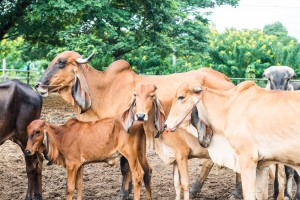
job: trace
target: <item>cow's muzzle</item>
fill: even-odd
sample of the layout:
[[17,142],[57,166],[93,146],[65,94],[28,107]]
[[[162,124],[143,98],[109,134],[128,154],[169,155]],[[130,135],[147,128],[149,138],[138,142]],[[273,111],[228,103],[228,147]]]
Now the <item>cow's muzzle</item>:
[[31,152],[27,149],[25,149],[24,154],[26,156],[31,156]]
[[146,115],[141,113],[137,114],[136,115],[136,120],[139,121],[146,121]]
[[35,90],[40,93],[41,96],[46,97],[48,96],[48,88],[43,87],[41,82],[38,82],[34,87]]

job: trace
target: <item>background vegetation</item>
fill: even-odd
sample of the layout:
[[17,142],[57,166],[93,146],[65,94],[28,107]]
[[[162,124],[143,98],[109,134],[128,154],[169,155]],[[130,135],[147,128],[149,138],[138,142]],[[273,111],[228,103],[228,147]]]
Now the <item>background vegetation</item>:
[[230,29],[220,33],[213,28],[207,19],[208,13],[203,12],[204,8],[226,5],[237,6],[239,0],[190,0],[186,1],[172,0],[140,0],[136,1],[122,0],[104,0],[100,1],[88,0],[33,0],[2,0],[0,4],[0,59],[6,58],[8,67],[19,69],[29,65],[41,71],[47,67],[47,63],[53,59],[55,55],[65,50],[74,50],[85,56],[96,50],[96,55],[91,66],[103,71],[110,63],[117,59],[126,59],[137,73],[148,74],[165,74],[185,71],[202,67],[211,67],[231,77],[237,77],[260,78],[265,68],[272,65],[287,65],[294,68],[299,75],[300,71],[300,46],[296,39],[288,36],[288,30],[279,22],[265,26],[263,30],[239,30]]

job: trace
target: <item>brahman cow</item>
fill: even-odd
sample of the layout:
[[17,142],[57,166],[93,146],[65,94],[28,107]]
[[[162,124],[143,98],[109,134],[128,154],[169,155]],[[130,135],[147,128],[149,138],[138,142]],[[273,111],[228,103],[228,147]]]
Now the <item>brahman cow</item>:
[[272,90],[286,90],[290,91],[294,90],[293,86],[290,82],[290,79],[296,75],[295,71],[291,68],[287,66],[272,66],[264,70],[263,76],[267,77],[268,78],[268,82],[267,83],[266,88]]
[[[278,195],[285,196],[290,199],[292,199],[292,184],[293,178],[295,179],[297,187],[296,194],[296,199],[300,200],[300,187],[299,176],[297,172],[296,172],[291,168],[287,166],[277,165],[275,166],[280,168],[275,170],[279,171],[279,175],[275,174],[274,193],[274,198],[277,199]],[[290,82],[291,78],[296,76],[296,74],[294,70],[290,67],[286,66],[272,66],[264,70],[263,76],[264,74],[268,79],[267,86],[266,84],[266,89],[273,90],[283,90],[294,91],[294,85]],[[284,170],[285,174],[282,172]],[[274,168],[273,171],[275,171]],[[283,199],[282,196],[281,199]],[[280,187],[283,186],[285,187]]]
[[165,132],[160,135],[160,133],[163,129],[163,125],[165,120],[166,115],[158,97],[157,99],[156,93],[157,87],[153,84],[138,83],[135,88],[132,100],[128,109],[124,114],[122,118],[124,126],[128,131],[131,128],[133,121],[142,121],[144,125],[144,129],[156,135],[152,136],[155,149],[158,155],[162,152],[169,154],[172,159],[170,160],[169,164],[173,164],[173,168],[174,184],[176,192],[176,200],[180,199],[181,187],[183,190],[185,200],[189,200],[189,186],[188,163],[188,158],[203,158],[208,159],[203,162],[204,173],[200,180],[200,186],[202,186],[209,172],[213,165],[213,163],[210,159],[207,149],[200,146],[196,137],[197,135],[196,130],[193,126],[189,127],[195,132],[195,137],[183,129],[178,129],[175,134],[169,134]]
[[[54,92],[58,92],[66,101],[70,103],[77,112],[78,119],[85,121],[95,120],[107,117],[113,117],[123,112],[127,108],[132,97],[131,95],[134,88],[137,83],[152,83],[157,85],[160,89],[157,93],[158,98],[162,101],[163,106],[166,111],[170,109],[172,99],[178,86],[187,80],[198,81],[208,87],[220,90],[227,90],[235,86],[225,75],[210,68],[204,68],[187,72],[161,76],[141,76],[135,73],[130,67],[129,63],[123,60],[114,61],[105,71],[99,71],[91,67],[88,63],[94,55],[92,53],[88,58],[84,59],[78,53],[71,51],[66,51],[57,55],[50,64],[36,86],[36,89],[43,95]],[[127,179],[130,173],[126,159],[121,159],[121,168],[123,177],[123,181],[121,193],[121,198],[128,196],[129,181]],[[168,163],[170,159],[167,154],[159,154],[164,162]],[[149,166],[144,166],[145,175],[150,176],[151,170]],[[154,133],[148,133],[146,129],[146,134],[151,139]],[[150,182],[145,186],[150,189]],[[150,180],[149,176],[146,180]]]
[[[27,85],[17,80],[12,80],[10,81],[6,81],[0,84],[0,145],[4,143],[6,140],[10,140],[14,142],[20,146],[24,153],[27,141],[27,136],[26,129],[29,123],[34,120],[39,118],[41,113],[42,105],[42,97],[38,93],[33,90]],[[26,171],[28,179],[28,186],[26,196],[26,200],[37,199],[42,199],[42,170],[43,156],[38,152],[33,155],[25,158],[26,166]]]
[[[77,199],[81,200],[82,198],[83,170],[84,164],[99,162],[105,162],[112,166],[115,165],[117,159],[123,155],[128,161],[132,173],[134,189],[134,200],[140,199],[140,191],[144,174],[144,172],[140,163],[140,152],[144,152],[140,148],[145,147],[145,145],[141,145],[146,142],[142,134],[138,134],[143,131],[143,126],[139,124],[132,127],[134,131],[130,135],[125,131],[120,120],[113,118],[108,118],[91,122],[82,122],[75,119],[70,119],[63,125],[56,125],[48,123],[42,120],[36,120],[29,124],[27,131],[28,137],[27,146],[25,152],[26,154],[31,155],[38,151],[46,151],[52,163],[63,165],[67,170],[67,199],[72,200],[73,192],[76,187],[77,191]],[[148,193],[146,199],[151,199]]]
[[[214,136],[207,135],[205,131],[198,131],[200,144],[205,146],[210,143],[208,150],[211,158],[215,163],[220,159],[230,159],[232,162],[231,168],[241,173],[244,200],[255,199],[256,193],[256,174],[264,167],[274,163],[281,163],[289,166],[300,172],[300,149],[299,145],[300,139],[299,120],[294,116],[300,116],[300,92],[282,91],[272,91],[261,88],[251,81],[245,81],[229,91],[224,92],[215,90],[202,86],[201,83],[186,83],[179,87],[177,91],[168,117],[165,123],[168,131],[181,126],[188,121],[193,121],[192,117],[200,119],[199,124],[204,123],[213,130]],[[223,148],[218,152],[213,152],[211,148],[215,146],[214,142],[217,137],[224,137],[231,147],[227,149]],[[196,106],[198,112],[198,116],[191,116],[190,112]],[[231,152],[231,157],[227,158],[222,154]]]

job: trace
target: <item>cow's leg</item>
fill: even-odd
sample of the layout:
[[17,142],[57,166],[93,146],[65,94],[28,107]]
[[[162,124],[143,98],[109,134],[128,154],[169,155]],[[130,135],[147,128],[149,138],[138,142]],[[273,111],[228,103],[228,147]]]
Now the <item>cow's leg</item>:
[[77,173],[78,167],[74,165],[67,164],[67,200],[72,200],[73,193],[75,188],[75,184]]
[[263,200],[269,199],[268,198],[268,190],[269,172],[269,167],[265,167],[257,169],[256,175],[257,183],[257,188],[256,199]]
[[151,199],[151,182],[152,170],[147,160],[146,153],[146,139],[145,134],[139,134],[139,138],[140,143],[138,152],[139,156],[139,160],[142,166],[144,173],[144,179],[143,177],[145,187],[146,189],[146,199],[149,200]]
[[236,178],[234,190],[231,194],[230,198],[229,199],[231,200],[242,199],[243,192],[242,191],[242,186],[241,175],[238,173],[236,173],[235,180]]
[[180,184],[184,194],[184,200],[189,200],[189,181],[188,164],[188,159],[187,155],[181,156],[176,155],[176,160],[178,168],[180,179]]
[[189,192],[190,198],[196,198],[197,193],[199,193],[200,192],[203,185],[208,175],[214,164],[211,159],[201,159],[200,169],[199,170],[200,172],[198,178],[193,184]]
[[286,179],[286,186],[284,192],[284,196],[288,198],[288,199],[292,199],[292,185],[293,181],[294,169],[290,167],[286,166],[284,166],[284,168]]
[[177,163],[174,163],[173,166],[173,176],[174,184],[176,195],[175,200],[180,200],[181,190],[180,181],[181,183],[180,178],[180,176],[178,167]]
[[119,195],[117,199],[120,200],[124,200],[128,199],[132,189],[131,173],[128,161],[127,160],[123,155],[120,159],[120,165],[122,176],[122,187]]
[[239,159],[240,168],[241,174],[242,184],[243,194],[244,200],[255,200],[256,198],[256,173],[257,163],[252,160],[251,157],[245,156],[240,156]]
[[144,172],[140,163],[137,156],[133,156],[128,157],[129,155],[127,155],[127,158],[129,163],[130,168],[132,172],[133,185],[134,191],[134,200],[139,200],[140,198],[141,189],[142,181],[144,177]]
[[25,156],[26,167],[26,171],[28,179],[28,186],[26,195],[25,199],[28,200],[32,200],[33,198],[33,196],[35,200],[41,200],[42,198],[42,165],[43,159],[40,154],[37,153],[31,156]]
[[80,166],[77,172],[76,179],[75,187],[77,191],[77,200],[82,200],[83,180],[83,173],[84,167],[82,164],[81,168]]
[[296,200],[300,200],[300,180],[299,175],[295,170],[294,172],[294,178],[296,185],[296,191],[295,198]]

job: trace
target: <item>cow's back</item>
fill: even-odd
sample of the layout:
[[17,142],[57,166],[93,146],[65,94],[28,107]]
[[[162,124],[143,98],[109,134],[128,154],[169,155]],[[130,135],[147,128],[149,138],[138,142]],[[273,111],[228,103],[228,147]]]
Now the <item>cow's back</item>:
[[27,136],[26,131],[27,126],[31,121],[40,117],[42,106],[42,97],[38,93],[33,90],[27,85],[17,80],[9,80],[11,81],[6,81],[0,84],[0,144],[6,140],[11,139],[19,144],[26,145]]

